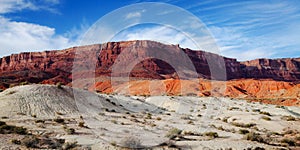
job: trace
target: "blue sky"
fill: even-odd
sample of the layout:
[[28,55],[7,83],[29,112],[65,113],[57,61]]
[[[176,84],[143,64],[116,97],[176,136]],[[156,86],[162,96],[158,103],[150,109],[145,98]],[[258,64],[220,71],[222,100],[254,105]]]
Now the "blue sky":
[[[215,39],[220,48],[220,52],[223,56],[238,58],[238,60],[248,60],[258,58],[265,58],[300,57],[300,1],[296,0],[264,0],[233,1],[227,0],[188,0],[165,0],[156,2],[162,2],[178,6],[190,12],[199,18],[207,27]],[[18,53],[22,51],[40,51],[52,49],[62,49],[77,45],[81,39],[83,34],[101,17],[114,10],[127,5],[138,3],[147,1],[136,0],[128,1],[108,1],[96,0],[92,1],[72,0],[0,0],[0,56],[4,56],[13,53]],[[180,43],[184,41],[182,36],[175,32],[162,26],[148,25],[144,26],[137,26],[121,33],[116,39],[121,40],[144,39],[151,39],[159,34],[163,41],[168,41],[168,43],[179,43],[187,47],[194,48],[187,43]]]

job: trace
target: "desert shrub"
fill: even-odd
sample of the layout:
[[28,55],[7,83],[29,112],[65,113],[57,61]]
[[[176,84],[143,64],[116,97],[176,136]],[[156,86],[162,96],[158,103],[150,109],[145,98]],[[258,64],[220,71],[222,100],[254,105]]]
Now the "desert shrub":
[[59,81],[56,85],[58,89],[63,89],[61,81],[60,83]]
[[17,115],[22,115],[23,116],[27,114],[20,112],[19,112],[18,111]]
[[35,123],[45,123],[45,120],[42,120],[38,119],[40,120],[35,120]]
[[219,137],[217,132],[205,132],[204,135],[207,136],[214,138],[215,138]]
[[115,120],[111,120],[112,123],[117,124],[117,121]]
[[11,134],[13,133],[23,135],[27,134],[27,129],[25,128],[16,126],[8,125],[4,122],[0,121],[0,134]]
[[293,134],[297,133],[297,131],[291,130],[287,130],[282,134],[286,135],[284,134]]
[[162,118],[161,117],[157,117],[156,120],[162,120]]
[[82,122],[79,122],[78,125],[80,127],[85,127],[84,123],[85,124],[86,123]]
[[13,127],[13,132],[17,134],[23,135],[27,134],[27,129],[22,127]]
[[245,129],[240,129],[239,132],[241,134],[245,134],[249,133],[249,131]]
[[116,103],[115,102],[111,102],[112,105],[116,106]]
[[246,128],[250,128],[255,126],[257,124],[253,123],[249,123],[245,124],[244,123],[232,122],[231,124],[238,127]]
[[1,119],[8,119],[10,118],[6,116],[2,116]]
[[147,116],[144,118],[147,119],[152,119],[152,114],[148,113],[147,112]]
[[296,121],[296,118],[292,116],[284,116],[280,118],[283,120],[290,121]]
[[6,125],[6,122],[0,121],[0,126],[5,125]]
[[190,120],[191,119],[189,115],[183,115],[185,116],[181,116],[180,119],[186,120]]
[[7,95],[11,95],[17,92],[15,91],[11,91],[7,93]]
[[112,109],[112,110],[107,111],[109,112],[116,112],[116,110]]
[[21,141],[21,145],[26,146],[28,148],[37,148],[37,147],[39,143],[39,139],[34,136],[28,136],[24,137]]
[[67,142],[63,144],[62,149],[65,150],[73,149],[73,148],[77,147],[77,142]]
[[276,105],[275,108],[284,108],[284,106]]
[[113,146],[116,146],[118,144],[114,141],[113,140],[110,144]]
[[253,112],[260,112],[260,109],[252,109]]
[[267,112],[262,111],[258,113],[260,114],[267,115],[267,116],[271,116],[272,115],[268,112]]
[[65,128],[65,130],[67,133],[68,134],[73,135],[71,134],[75,134],[75,129],[73,128]]
[[36,118],[38,116],[34,114],[30,115],[34,118]]
[[249,132],[251,133],[247,133],[244,137],[244,139],[252,141],[255,141],[263,143],[264,141],[264,140],[259,134],[254,132]]
[[170,129],[166,135],[166,137],[171,138],[169,139],[174,139],[174,138],[179,136],[181,133],[183,131],[177,128],[172,128],[171,131]]
[[63,113],[59,112],[54,112],[58,115],[63,115]]
[[281,135],[277,132],[268,132],[267,135],[267,137],[269,137],[273,135]]
[[228,123],[228,118],[230,117],[224,117],[222,120],[223,122]]
[[290,146],[296,146],[296,144],[295,140],[286,138],[285,138],[281,140],[281,143],[285,143],[289,145]]
[[224,131],[225,129],[221,126],[217,127],[218,130]]
[[240,110],[240,108],[238,107],[232,107],[228,108],[228,110]]
[[65,120],[62,118],[55,118],[54,121],[58,123],[64,123]]
[[27,81],[23,81],[25,82],[21,82],[20,85],[28,85],[30,83]]
[[131,148],[142,148],[143,146],[141,145],[141,141],[138,139],[134,137],[128,137],[122,141],[121,140],[121,145],[124,147],[133,149]]
[[186,123],[189,124],[193,124],[195,123],[191,120],[190,120]]
[[270,121],[271,119],[272,118],[265,116],[260,117],[264,120]]
[[22,144],[21,143],[21,141],[17,139],[13,139],[12,138],[11,143],[18,145]]

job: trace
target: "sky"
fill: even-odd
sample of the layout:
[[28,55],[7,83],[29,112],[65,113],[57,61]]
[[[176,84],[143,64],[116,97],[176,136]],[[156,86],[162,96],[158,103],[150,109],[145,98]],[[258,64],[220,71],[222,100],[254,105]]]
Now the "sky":
[[[273,58],[300,57],[300,0],[288,0],[284,1],[280,0],[240,0],[166,0],[155,1],[133,0],[124,1],[118,0],[114,1],[92,0],[88,1],[76,0],[0,0],[0,57],[9,55],[13,53],[18,53],[26,51],[39,51],[61,49],[79,45],[84,35],[96,21],[113,11],[128,5],[145,2],[160,2],[175,5],[189,12],[194,15],[203,23],[214,39],[220,50],[220,54],[227,57],[236,58],[241,61],[259,58]],[[148,39],[152,40],[159,37],[159,41],[174,44],[178,43],[184,47],[195,49],[185,38],[183,34],[171,28],[161,25],[135,25],[137,26],[126,29],[117,35],[113,40],[131,40]],[[128,14],[127,17],[142,17],[140,12]],[[190,22],[190,29],[194,25]]]

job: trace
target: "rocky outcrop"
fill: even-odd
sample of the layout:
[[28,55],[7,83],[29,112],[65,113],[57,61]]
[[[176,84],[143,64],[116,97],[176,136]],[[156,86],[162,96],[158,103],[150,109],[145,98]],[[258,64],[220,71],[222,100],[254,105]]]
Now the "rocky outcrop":
[[299,81],[300,79],[300,58],[285,58],[283,59],[259,59],[243,62],[241,62],[242,75],[243,78],[254,78],[258,79],[267,78],[282,81]]
[[[85,78],[107,76],[124,76],[128,75],[132,78],[145,79],[173,79],[199,78],[219,80],[225,80],[251,78],[258,79],[270,79],[284,81],[291,81],[296,82],[300,81],[300,58],[288,59],[260,59],[244,62],[239,62],[235,59],[223,57],[212,53],[180,48],[179,45],[166,45],[158,42],[150,41],[128,41],[124,42],[111,42],[103,44],[75,47],[63,50],[22,53],[0,58],[0,87],[7,87],[11,84],[18,84],[22,82],[53,84],[59,82],[66,84],[72,82],[72,76],[78,78]],[[218,70],[221,75],[223,70],[226,76],[218,77]],[[73,65],[80,68],[72,73]],[[138,62],[133,66],[129,67],[132,62]],[[197,77],[193,73],[193,69],[197,71]],[[94,70],[94,74],[90,74],[90,70]],[[119,61],[119,67],[114,68]],[[183,60],[184,56],[188,58]],[[216,71],[213,74],[212,70]]]
[[235,98],[252,101],[256,101],[266,103],[279,105],[296,106],[300,106],[300,84],[293,83],[289,82],[269,80],[260,80],[248,79],[225,81],[213,81],[200,79],[198,80],[187,80],[169,79],[164,80],[145,80],[131,81],[128,83],[116,84],[112,85],[110,81],[97,82],[94,86],[91,86],[89,90],[95,91],[103,93],[118,93],[134,95],[175,95],[190,96],[194,95],[206,97],[206,96],[227,97]]

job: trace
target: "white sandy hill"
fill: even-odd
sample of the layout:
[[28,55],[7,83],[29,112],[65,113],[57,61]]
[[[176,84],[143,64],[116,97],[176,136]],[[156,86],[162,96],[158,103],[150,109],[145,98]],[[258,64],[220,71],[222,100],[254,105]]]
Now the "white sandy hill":
[[[32,131],[48,133],[54,136],[68,140],[75,140],[81,145],[90,146],[94,149],[119,149],[114,145],[121,146],[129,146],[138,142],[141,147],[160,147],[158,145],[170,140],[166,135],[175,128],[182,131],[171,141],[178,147],[182,149],[245,149],[259,147],[267,149],[275,149],[282,148],[289,143],[292,149],[299,149],[300,142],[300,115],[300,107],[282,107],[257,103],[251,103],[241,100],[236,100],[228,98],[201,97],[191,96],[153,96],[149,97],[135,96],[98,94],[87,91],[64,86],[61,88],[51,85],[27,85],[8,89],[0,93],[0,117],[9,117],[5,121],[26,127]],[[65,126],[74,128],[76,133],[71,135],[66,133],[64,128],[58,123],[56,123],[52,120],[47,120],[41,126],[35,122],[37,119],[60,117],[65,119]],[[245,131],[254,133],[255,137],[253,141],[244,139],[246,133],[240,133]],[[77,124],[83,120],[87,128],[81,127]],[[296,140],[294,144],[288,141],[280,142],[284,139]],[[208,135],[215,132],[219,136],[213,137]],[[255,135],[260,135],[263,141]],[[296,142],[299,146],[293,146]],[[31,117],[35,114],[37,118]],[[84,118],[79,118],[80,114]]]
[[[105,109],[113,110],[117,112],[134,111],[141,111],[139,110],[133,109],[133,104],[126,104],[124,101],[124,106],[116,100],[110,100],[105,96],[100,95],[87,91],[78,89],[74,89],[70,87],[64,86],[61,88],[51,85],[31,85],[19,86],[8,89],[0,93],[0,115],[2,116],[13,117],[20,114],[29,115],[34,115],[40,118],[52,118],[56,116],[56,114],[63,114],[71,116],[86,114],[84,115],[93,114],[97,114]],[[144,104],[140,104],[138,108],[152,109],[156,109],[155,105]]]

